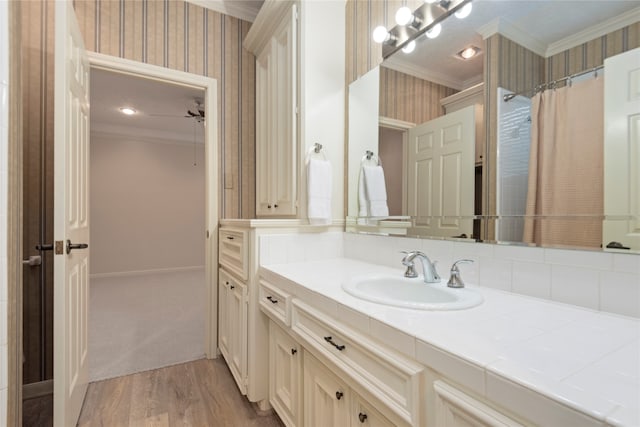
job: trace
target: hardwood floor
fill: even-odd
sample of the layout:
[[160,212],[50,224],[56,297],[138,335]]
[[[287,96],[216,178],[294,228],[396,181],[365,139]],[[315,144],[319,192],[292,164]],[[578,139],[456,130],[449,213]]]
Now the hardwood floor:
[[92,383],[89,386],[79,421],[78,426],[83,427],[95,426],[114,427],[165,427],[188,426],[197,427],[230,426],[249,427],[253,426],[270,427],[283,427],[282,423],[275,413],[264,415],[257,414],[254,408],[239,391],[222,357],[214,360],[203,359],[187,363]]
[[23,401],[23,427],[53,427],[53,394],[43,396],[29,399]]

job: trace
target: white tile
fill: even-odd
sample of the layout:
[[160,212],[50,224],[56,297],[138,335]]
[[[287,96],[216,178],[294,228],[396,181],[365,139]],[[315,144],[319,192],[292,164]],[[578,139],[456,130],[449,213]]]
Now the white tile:
[[370,321],[370,331],[371,335],[384,344],[410,357],[415,357],[415,345],[416,341],[414,337],[400,331],[372,318]]
[[540,248],[515,245],[501,244],[496,244],[494,250],[494,256],[498,259],[505,259],[521,261],[538,262],[544,262],[544,249]]
[[599,272],[595,270],[557,265],[552,265],[551,288],[551,300],[581,306],[597,310],[599,306]]
[[0,419],[2,420],[6,420],[7,414],[7,400],[8,396],[7,393],[7,389],[0,389]]
[[512,260],[489,258],[480,258],[479,263],[479,286],[486,287],[508,291],[512,290]]
[[613,259],[614,265],[613,267],[614,271],[631,273],[640,274],[640,256],[636,254],[613,254]]
[[[602,427],[602,420],[614,407],[607,402],[588,395],[554,382],[549,383],[543,380],[530,376],[526,373],[520,373],[510,369],[507,375],[518,377],[518,383],[505,378],[499,367],[490,366],[486,378],[486,396],[491,400],[515,412],[536,425],[561,426]],[[584,412],[587,408],[592,417],[582,414],[552,400],[541,393],[553,395],[553,390],[562,392],[562,401],[567,405]]]
[[484,370],[480,367],[469,363],[451,354],[422,341],[416,340],[416,360],[443,374],[452,380],[463,384],[481,395],[485,395],[485,377]]
[[550,249],[544,249],[546,263],[589,268],[601,270],[611,270],[613,266],[613,254],[599,251]]
[[629,316],[640,317],[640,275],[628,273],[606,272],[600,273],[600,310]]
[[259,265],[268,265],[272,263],[270,254],[269,245],[269,241],[268,236],[263,235],[258,237],[259,243],[258,255]]
[[[9,110],[8,101],[8,85],[0,81],[0,128],[8,128],[8,114]],[[4,136],[0,140],[5,145],[5,139],[6,135],[2,135]]]
[[475,336],[485,340],[492,341],[506,345],[511,345],[522,342],[543,333],[543,330],[533,327],[529,324],[524,324],[513,320],[513,316],[506,315],[490,319],[476,322],[468,327],[468,332]]
[[513,292],[519,293],[535,297],[549,299],[551,295],[551,266],[547,264],[532,263],[515,261],[514,260],[512,274],[512,288]]
[[308,234],[291,234],[286,236],[286,241],[287,261],[285,262],[291,263],[302,262],[306,260],[305,251],[309,248],[312,243],[312,236]]
[[630,426],[640,426],[640,405],[636,405],[633,407],[619,407],[612,412],[606,419],[607,425],[619,427]]
[[270,259],[270,264],[279,264],[287,262],[287,235],[270,235],[269,238],[269,244],[268,255]]

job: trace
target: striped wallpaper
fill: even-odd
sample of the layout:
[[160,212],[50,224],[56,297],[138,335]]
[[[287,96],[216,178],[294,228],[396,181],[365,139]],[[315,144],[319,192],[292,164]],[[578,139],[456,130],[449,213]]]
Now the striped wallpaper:
[[457,92],[457,90],[390,69],[381,66],[380,71],[380,83],[379,112],[381,116],[418,124],[444,115],[444,109],[441,105],[440,100]]
[[222,183],[220,205],[222,218],[255,218],[255,57],[242,48],[242,41],[250,27],[250,23],[180,0],[74,0],[74,5],[87,50],[214,78],[218,80],[219,104],[220,182]]

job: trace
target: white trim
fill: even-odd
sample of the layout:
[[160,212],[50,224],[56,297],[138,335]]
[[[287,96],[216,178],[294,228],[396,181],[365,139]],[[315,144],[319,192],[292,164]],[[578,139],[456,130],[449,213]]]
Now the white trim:
[[253,23],[259,11],[255,6],[258,2],[240,1],[206,0],[185,0],[188,2],[198,6],[246,21]]
[[161,274],[182,272],[195,271],[204,269],[206,267],[203,265],[198,266],[177,267],[171,268],[166,268],[146,270],[125,271],[119,272],[98,273],[89,275],[89,279],[109,278],[118,277],[131,277],[148,275],[155,274]]
[[284,17],[288,14],[291,8],[296,2],[289,0],[282,0],[274,1],[267,0],[263,5],[245,38],[243,44],[244,48],[251,52],[257,57],[270,40],[272,36]]
[[546,50],[546,57],[549,57],[582,44],[640,21],[640,6],[627,12],[599,23],[591,27],[549,44]]
[[405,121],[400,120],[382,116],[380,116],[378,122],[379,126],[386,128],[400,130],[407,130],[412,128],[416,126],[416,124],[411,122]]
[[440,102],[441,106],[446,107],[446,106],[457,102],[461,102],[465,100],[477,97],[479,95],[484,93],[484,82],[482,82],[457,93],[441,99]]
[[415,77],[458,90],[463,90],[464,82],[460,80],[452,78],[444,73],[434,72],[422,67],[399,60],[392,57],[384,61],[383,67],[410,75]]
[[498,33],[541,56],[546,57],[547,45],[514,25],[503,18],[495,18],[495,19],[484,25],[478,29],[478,33],[482,35],[483,39],[486,39],[495,34]]
[[218,222],[218,192],[219,188],[218,177],[218,131],[217,80],[207,77],[134,61],[96,53],[88,52],[90,67],[133,75],[205,90],[204,105],[207,112],[205,119],[205,148],[206,180],[205,189],[207,202],[206,207],[206,228],[210,237],[206,239],[205,256],[208,295],[207,302],[207,319],[205,327],[205,351],[208,358],[217,358],[217,296]]
[[[158,143],[177,145],[186,147],[190,147],[194,144],[194,139],[185,138],[185,134],[172,132],[158,131],[147,128],[138,128],[131,126],[116,125],[100,123],[92,123],[91,134],[99,137],[110,136],[116,136],[122,138],[134,139],[141,142]],[[204,140],[197,140],[196,144],[200,146],[204,146]]]
[[471,88],[480,84],[484,83],[484,77],[482,73],[481,73],[476,76],[468,79],[463,82],[463,90],[467,90]]

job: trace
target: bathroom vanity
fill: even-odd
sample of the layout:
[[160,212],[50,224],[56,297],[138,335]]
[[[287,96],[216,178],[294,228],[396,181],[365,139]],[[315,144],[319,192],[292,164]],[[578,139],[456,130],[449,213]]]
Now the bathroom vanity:
[[[345,292],[341,285],[356,276],[402,275],[402,270],[345,258],[264,265],[259,268],[259,307],[269,319],[269,400],[286,425],[337,425],[460,426],[506,426],[529,425],[572,426],[635,425],[639,422],[637,379],[640,322],[636,319],[583,309],[485,288],[476,288],[484,297],[483,304],[466,310],[428,311],[399,308],[362,300]],[[629,392],[626,401],[617,398],[625,390]]]

